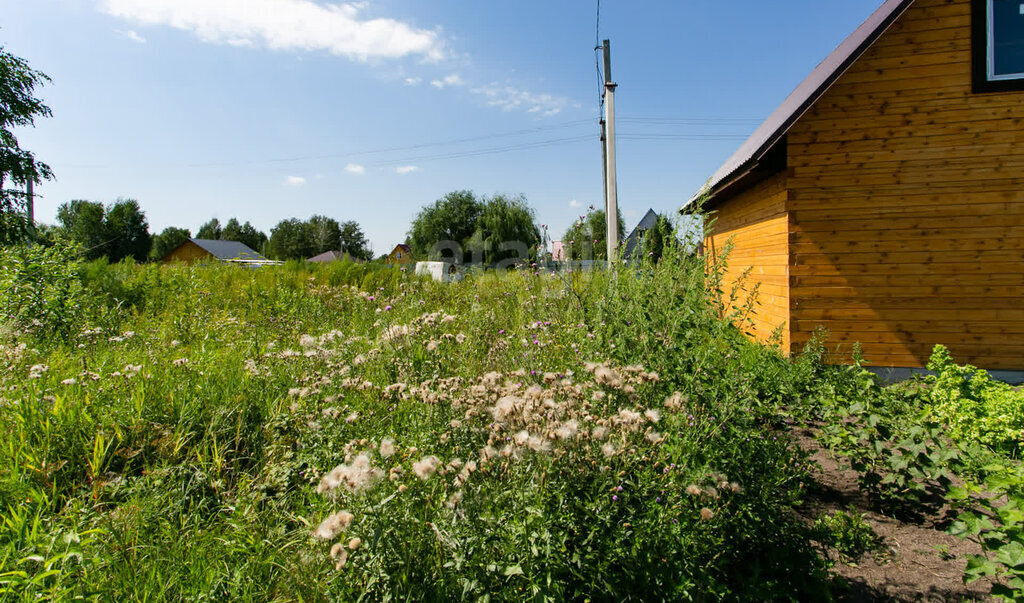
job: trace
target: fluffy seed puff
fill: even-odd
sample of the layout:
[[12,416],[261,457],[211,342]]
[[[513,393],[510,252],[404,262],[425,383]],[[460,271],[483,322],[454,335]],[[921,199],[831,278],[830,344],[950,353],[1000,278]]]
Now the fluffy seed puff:
[[330,552],[331,558],[335,560],[335,569],[338,571],[345,567],[348,557],[348,552],[340,541],[333,546]]
[[428,456],[424,457],[419,461],[413,464],[413,470],[420,479],[425,480],[429,479],[436,471],[440,463],[440,459],[432,454]]
[[317,528],[313,533],[314,537],[325,540],[330,540],[349,527],[355,516],[348,511],[341,511],[326,518]]
[[372,467],[369,457],[365,454],[359,454],[350,465],[340,464],[323,477],[317,489],[317,493],[324,493],[341,486],[351,492],[363,491],[370,488],[383,478],[384,474],[382,470]]

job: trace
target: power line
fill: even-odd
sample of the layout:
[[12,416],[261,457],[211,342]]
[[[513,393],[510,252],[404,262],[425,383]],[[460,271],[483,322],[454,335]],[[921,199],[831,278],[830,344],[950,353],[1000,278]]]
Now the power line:
[[546,126],[472,137],[442,141],[353,152],[265,159],[261,160],[228,162],[211,162],[192,164],[187,164],[186,167],[213,167],[256,164],[278,163],[345,158],[401,151],[407,151],[440,146],[444,146],[506,137],[517,136],[583,125],[592,123],[591,119],[582,119]]
[[413,162],[422,162],[446,159],[464,158],[522,150],[526,150],[551,146],[589,141],[593,139],[592,135],[580,136],[546,140],[499,147],[495,147],[435,155],[429,155],[374,162],[370,166],[387,166]]

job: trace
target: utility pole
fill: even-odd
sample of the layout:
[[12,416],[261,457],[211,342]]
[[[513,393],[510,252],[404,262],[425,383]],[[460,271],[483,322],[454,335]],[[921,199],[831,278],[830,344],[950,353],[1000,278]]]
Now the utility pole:
[[611,73],[610,40],[604,39],[603,45],[605,84],[605,101],[606,113],[604,126],[605,176],[607,239],[607,257],[610,266],[617,262],[618,256],[618,222],[616,172],[615,141],[614,98],[617,85],[612,80]]
[[29,174],[26,183],[26,204],[27,216],[29,228],[34,230],[35,225],[34,218],[34,161],[30,165],[32,169],[29,170]]

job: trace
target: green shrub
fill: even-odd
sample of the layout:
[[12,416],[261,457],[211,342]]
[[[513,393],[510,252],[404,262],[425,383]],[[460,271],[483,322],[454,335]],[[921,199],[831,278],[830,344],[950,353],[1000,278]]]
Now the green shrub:
[[67,337],[76,327],[82,313],[83,295],[77,272],[77,247],[60,244],[48,248],[35,245],[24,245],[0,248],[0,310],[8,328],[42,337],[56,336]]
[[815,521],[812,531],[819,542],[835,549],[844,560],[855,561],[868,552],[879,549],[881,545],[881,539],[866,520],[866,515],[856,513],[852,508],[848,511],[838,510],[829,515],[824,515]]
[[968,555],[964,577],[965,584],[986,577],[995,578],[990,594],[995,598],[1006,601],[1020,601],[1024,596],[1024,467],[1018,464],[1010,465],[993,464],[986,467],[988,474],[983,487],[969,484],[951,489],[949,498],[956,505],[965,509],[950,527],[949,533],[977,542],[983,550],[983,555]]
[[968,365],[960,366],[955,363],[949,351],[944,346],[936,345],[927,367],[936,372],[930,397],[932,409],[936,417],[947,426],[949,436],[957,442],[978,442],[996,451],[1013,454],[1019,453],[1021,444],[1024,439],[1024,391],[1017,390],[1004,383],[993,380],[986,371]]

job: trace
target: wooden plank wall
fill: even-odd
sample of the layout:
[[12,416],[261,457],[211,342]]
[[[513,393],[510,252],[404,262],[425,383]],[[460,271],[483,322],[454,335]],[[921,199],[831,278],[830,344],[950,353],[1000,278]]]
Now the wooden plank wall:
[[199,261],[210,261],[215,260],[214,256],[193,242],[189,241],[174,250],[161,260],[165,262],[182,262],[191,263]]
[[[786,174],[780,173],[758,184],[716,207],[714,214],[714,234],[705,241],[706,251],[717,259],[731,239],[733,248],[726,258],[725,296],[738,289],[738,304],[744,304],[756,285],[758,291],[750,324],[740,325],[758,340],[767,341],[778,327],[783,326],[782,352],[789,353],[789,278],[787,241],[788,233],[788,220],[786,212]],[[749,267],[750,271],[743,281],[738,280]]]
[[797,352],[819,324],[830,330],[832,347],[844,355],[853,342],[861,342],[868,360],[880,365],[914,367],[925,365],[934,344],[944,343],[959,361],[994,369],[1024,370],[1024,92],[973,94],[971,88],[970,0],[918,0],[841,78],[789,132],[790,296],[793,350]]

